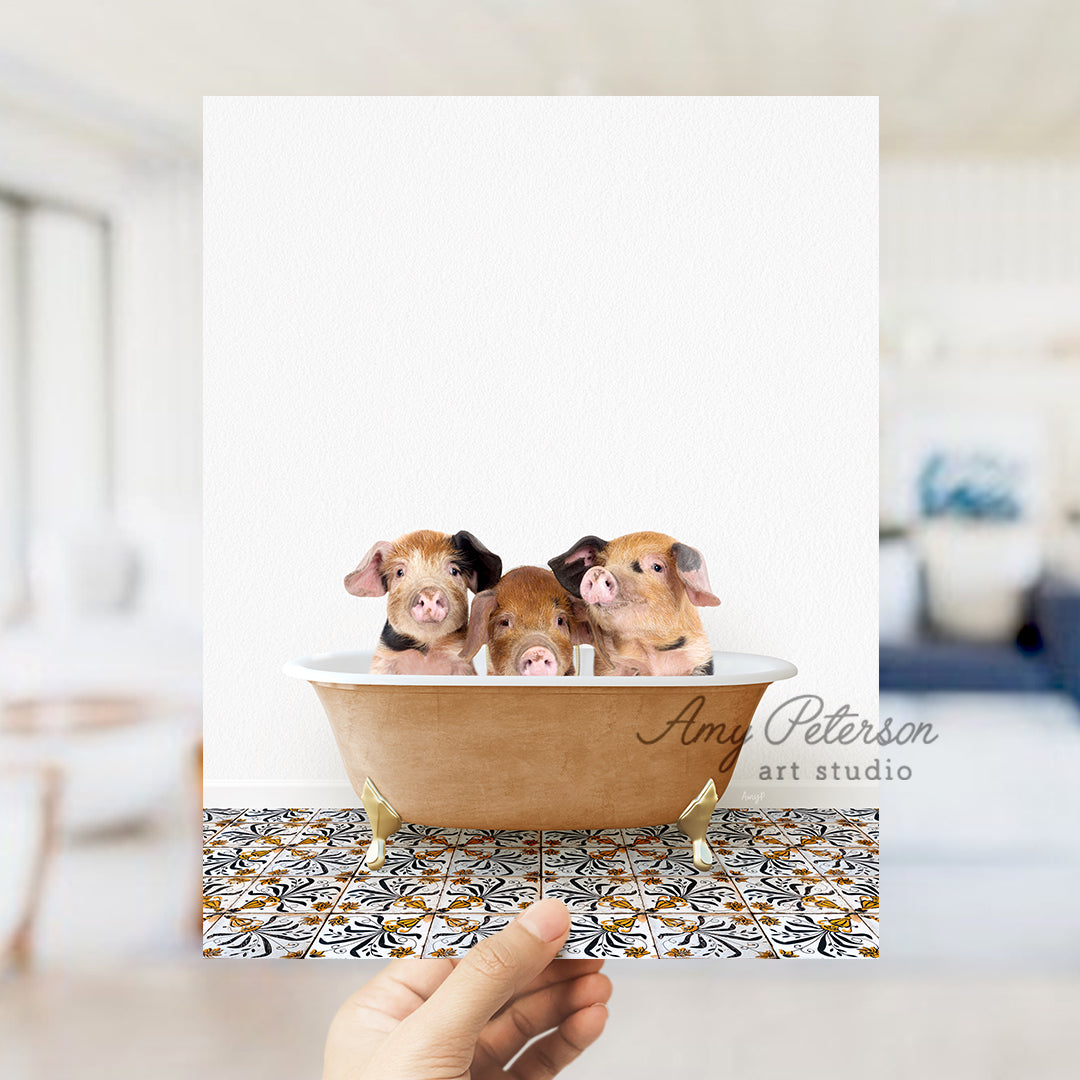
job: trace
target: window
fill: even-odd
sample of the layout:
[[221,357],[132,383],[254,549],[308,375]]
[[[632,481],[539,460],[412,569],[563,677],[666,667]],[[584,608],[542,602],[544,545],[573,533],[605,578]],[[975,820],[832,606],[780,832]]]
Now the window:
[[113,431],[113,364],[111,335],[110,224],[92,212],[0,192],[0,625],[26,615],[30,605],[28,565],[33,545],[110,517],[114,506]]

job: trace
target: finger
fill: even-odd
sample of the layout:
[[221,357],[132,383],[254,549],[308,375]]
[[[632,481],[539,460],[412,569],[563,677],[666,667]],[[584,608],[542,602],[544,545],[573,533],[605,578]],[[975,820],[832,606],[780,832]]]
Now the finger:
[[509,1070],[509,1075],[517,1080],[545,1080],[556,1075],[576,1058],[601,1035],[606,1022],[608,1014],[605,1004],[594,1004],[568,1017],[558,1028],[529,1046]]
[[440,959],[426,960],[413,957],[395,959],[376,976],[389,984],[395,984],[416,995],[420,1000],[417,1004],[427,1000],[454,970],[450,961]]
[[496,1018],[485,1027],[478,1044],[491,1059],[504,1066],[533,1038],[558,1026],[574,1014],[594,1004],[604,1004],[611,998],[612,986],[606,975],[592,973],[568,982],[558,983],[516,999]]
[[601,970],[605,961],[601,959],[583,958],[555,959],[527,986],[521,990],[517,996],[509,1001],[496,1016],[511,1005],[513,1001],[550,986],[569,981]]
[[324,1061],[324,1077],[328,1080],[344,1080],[357,1077],[357,1062],[367,1062],[404,1019],[416,1010],[452,969],[446,961],[397,960],[385,967],[370,981],[354,993],[344,1002],[331,1023],[326,1042]]
[[342,1006],[341,1013],[364,1014],[380,1013],[394,1021],[401,1021],[424,1003],[453,970],[447,960],[422,960],[414,958],[403,958],[395,960],[379,971],[376,976],[350,996]]
[[405,1021],[400,1029],[404,1040],[405,1027],[409,1028],[408,1039],[422,1059],[423,1053],[444,1048],[450,1038],[471,1049],[484,1026],[499,1009],[534,980],[552,960],[567,937],[570,925],[569,912],[561,901],[551,898],[535,902],[518,918],[499,931],[475,945],[423,1006]]

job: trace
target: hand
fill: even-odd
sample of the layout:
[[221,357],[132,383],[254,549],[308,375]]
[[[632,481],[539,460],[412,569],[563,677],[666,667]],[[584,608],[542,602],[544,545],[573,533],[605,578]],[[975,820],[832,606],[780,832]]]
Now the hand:
[[[506,1075],[522,1080],[552,1078],[601,1035],[606,1019],[611,983],[600,971],[603,960],[553,960],[569,933],[569,913],[560,900],[546,899],[534,904],[502,930],[474,946],[462,960],[404,958],[392,962],[344,1003],[332,1022],[326,1044],[323,1080],[481,1080]],[[526,1050],[508,1071],[506,1066],[532,1038],[548,1032]]]

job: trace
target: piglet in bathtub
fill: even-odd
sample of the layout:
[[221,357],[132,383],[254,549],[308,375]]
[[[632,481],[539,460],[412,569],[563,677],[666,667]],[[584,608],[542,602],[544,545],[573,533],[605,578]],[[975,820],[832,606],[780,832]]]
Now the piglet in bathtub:
[[637,532],[607,542],[594,536],[585,536],[563,554],[549,560],[549,565],[591,625],[596,651],[595,674],[600,675],[662,675],[675,676],[713,674],[712,650],[695,607],[719,605],[720,600],[712,593],[702,553],[661,533]]
[[466,530],[451,535],[423,529],[405,535],[393,542],[379,541],[366,553],[355,570],[345,577],[345,589],[354,596],[367,597],[387,596],[387,616],[371,666],[373,674],[446,675],[475,675],[472,661],[459,655],[465,642],[469,610],[468,591],[481,592],[495,584],[501,575],[502,561]]
[[591,640],[588,624],[575,616],[572,599],[551,571],[525,565],[505,574],[492,589],[479,593],[473,600],[466,641],[460,657],[471,661],[484,643],[488,644],[488,675],[556,676],[574,675],[573,645]]

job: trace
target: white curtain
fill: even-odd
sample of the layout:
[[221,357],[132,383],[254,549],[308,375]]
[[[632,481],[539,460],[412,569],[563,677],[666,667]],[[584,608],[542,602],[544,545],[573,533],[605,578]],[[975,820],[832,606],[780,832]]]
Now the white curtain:
[[140,560],[139,609],[198,627],[201,620],[201,173],[198,168],[171,167],[147,170],[131,188],[115,230],[115,309],[116,505],[118,521],[138,547]]
[[20,379],[18,313],[18,261],[19,218],[15,206],[0,200],[0,626],[23,606],[25,584],[22,566],[22,536],[25,525],[21,496],[19,383]]
[[33,534],[51,534],[105,514],[110,500],[110,382],[107,364],[107,264],[106,233],[102,222],[51,207],[28,210],[25,224],[26,402],[30,526]]
[[76,549],[88,541],[93,545],[111,513],[113,429],[109,331],[110,318],[108,229],[103,219],[72,210],[7,200],[0,223],[0,334],[5,345],[0,373],[3,443],[0,497],[3,501],[2,576],[3,612],[8,619],[19,614],[28,594],[32,608],[77,604],[116,584],[90,566],[79,566]]

